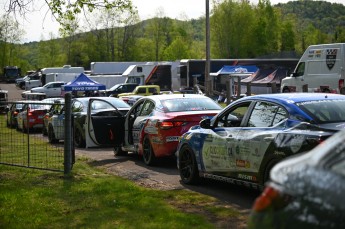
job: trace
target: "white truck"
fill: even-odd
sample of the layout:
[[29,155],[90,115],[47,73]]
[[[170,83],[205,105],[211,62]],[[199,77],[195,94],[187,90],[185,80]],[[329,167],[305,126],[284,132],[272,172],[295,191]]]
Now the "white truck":
[[126,70],[121,76],[126,77],[125,83],[135,83],[139,85],[146,85],[150,84],[159,85],[162,91],[168,90],[173,91],[179,90],[181,86],[181,79],[180,81],[178,66],[179,68],[179,62],[146,62],[148,63],[133,65],[129,66]]
[[332,44],[322,44],[309,46],[304,53],[298,63],[293,73],[289,76],[282,79],[281,86],[281,92],[287,93],[288,92],[324,92],[345,94],[345,87],[344,83],[345,77],[345,43],[336,43]]
[[[49,82],[53,82],[51,78],[56,77],[56,76],[50,74],[72,74],[79,75],[79,74],[84,72],[84,68],[82,67],[71,67],[71,65],[65,65],[62,67],[57,67],[45,68],[41,69],[41,76],[40,80],[29,80],[25,82],[25,90],[29,90],[35,87],[39,87]],[[47,81],[47,77],[48,73],[50,76],[48,77],[51,77],[49,81]],[[60,80],[54,80],[56,81],[60,81]],[[66,80],[62,80],[61,81],[65,81]]]

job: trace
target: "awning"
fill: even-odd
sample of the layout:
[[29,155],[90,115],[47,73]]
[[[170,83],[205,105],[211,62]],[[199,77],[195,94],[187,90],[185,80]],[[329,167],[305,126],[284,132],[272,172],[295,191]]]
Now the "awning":
[[95,81],[86,76],[84,73],[81,73],[77,78],[70,82],[62,86],[62,90],[65,91],[90,91],[105,90],[106,88],[106,86]]

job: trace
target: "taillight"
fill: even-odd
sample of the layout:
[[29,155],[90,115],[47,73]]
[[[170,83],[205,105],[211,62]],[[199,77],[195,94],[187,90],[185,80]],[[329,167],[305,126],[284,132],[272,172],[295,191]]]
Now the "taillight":
[[339,86],[339,90],[344,87],[344,79],[339,79],[338,86]]
[[33,113],[32,112],[28,112],[28,116],[33,116]]
[[178,121],[161,121],[163,122],[158,122],[158,124],[157,124],[160,129],[169,129],[174,127],[178,127],[186,125],[186,122]]
[[252,210],[257,212],[264,211],[268,209],[276,209],[274,210],[280,209],[284,207],[290,202],[291,198],[290,196],[281,193],[279,190],[270,186],[265,188],[265,189],[260,196],[256,199],[252,208]]

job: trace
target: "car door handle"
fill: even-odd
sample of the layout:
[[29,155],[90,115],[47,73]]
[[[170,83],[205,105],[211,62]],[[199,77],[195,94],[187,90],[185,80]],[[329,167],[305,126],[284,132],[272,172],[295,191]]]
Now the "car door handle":
[[273,137],[266,137],[265,136],[264,141],[267,141],[268,142],[273,140],[275,138]]
[[231,140],[235,138],[231,135],[229,135],[225,138],[228,140]]

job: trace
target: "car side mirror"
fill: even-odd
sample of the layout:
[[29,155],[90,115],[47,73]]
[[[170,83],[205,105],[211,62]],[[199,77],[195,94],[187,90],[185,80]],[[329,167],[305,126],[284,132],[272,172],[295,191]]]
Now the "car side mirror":
[[211,129],[211,120],[209,119],[204,119],[200,121],[200,127],[206,129]]

